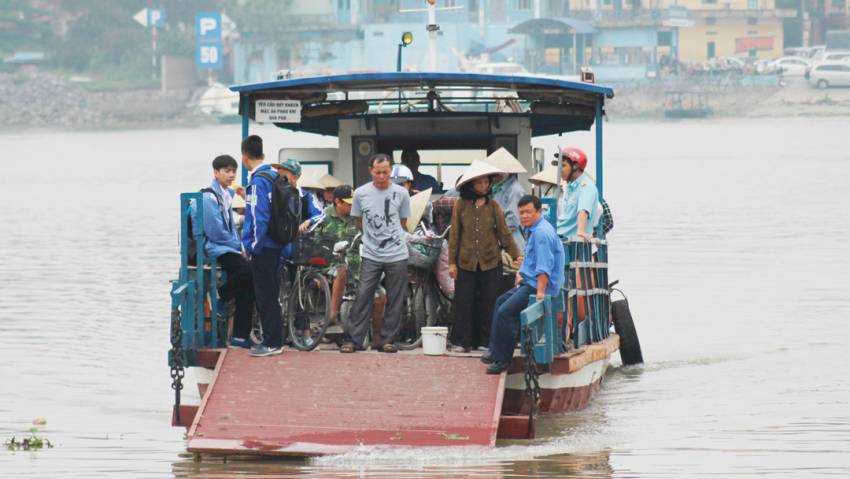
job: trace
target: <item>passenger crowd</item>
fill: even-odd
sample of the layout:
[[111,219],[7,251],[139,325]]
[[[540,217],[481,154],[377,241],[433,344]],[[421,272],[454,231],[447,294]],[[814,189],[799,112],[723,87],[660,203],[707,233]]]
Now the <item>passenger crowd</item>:
[[[373,330],[372,349],[387,353],[396,353],[408,270],[408,222],[421,222],[424,228],[441,228],[440,213],[450,209],[447,274],[454,283],[453,317],[450,341],[453,352],[486,351],[481,360],[489,365],[487,373],[496,375],[509,367],[517,339],[520,312],[528,305],[528,296],[556,295],[566,281],[564,239],[577,238],[587,241],[611,228],[610,213],[587,172],[587,157],[580,149],[568,148],[554,155],[563,159],[561,171],[557,170],[558,159],[528,180],[540,188],[540,197],[527,194],[518,177],[527,170],[504,148],[483,159],[473,161],[451,189],[438,200],[412,215],[411,196],[422,191],[441,192],[440,183],[433,177],[419,171],[420,161],[416,150],[405,150],[398,165],[387,154],[375,154],[368,161],[372,181],[354,189],[330,176],[302,178],[302,165],[290,158],[279,164],[265,163],[262,138],[253,134],[241,142],[242,164],[250,174],[247,188],[233,187],[238,165],[231,155],[218,156],[212,161],[213,181],[203,191],[203,228],[196,220],[192,235],[203,244],[205,255],[217,261],[225,273],[225,280],[218,290],[222,302],[234,301],[233,327],[228,347],[250,349],[250,356],[259,357],[281,354],[284,342],[280,300],[282,259],[293,255],[294,236],[313,230],[332,241],[350,241],[360,233],[362,242],[359,252],[349,252],[347,264],[335,267],[331,291],[330,322],[339,322],[343,292],[351,269],[359,270],[357,293],[350,315],[343,323],[344,339],[339,352],[350,353],[365,349],[367,335]],[[556,226],[544,219],[544,205],[539,197],[556,199],[558,212]],[[262,344],[251,342],[252,317],[255,306],[263,329]],[[504,268],[517,271],[506,285]]]

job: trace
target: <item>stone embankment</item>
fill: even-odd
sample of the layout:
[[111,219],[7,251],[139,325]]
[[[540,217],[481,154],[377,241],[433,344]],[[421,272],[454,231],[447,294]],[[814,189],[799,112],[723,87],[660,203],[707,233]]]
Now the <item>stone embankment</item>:
[[706,102],[712,110],[715,117],[749,117],[753,118],[772,117],[816,116],[850,116],[850,88],[831,88],[823,90],[814,88],[801,78],[785,78],[783,86],[685,85],[678,87],[666,87],[658,85],[622,85],[615,88],[615,99],[606,105],[607,113],[612,117],[662,117],[664,113],[665,93],[671,90],[699,91],[705,93]]
[[211,120],[200,117],[191,104],[190,91],[166,95],[157,90],[148,89],[117,91],[95,91],[81,83],[69,81],[57,75],[41,74],[35,78],[18,75],[0,75],[0,126],[7,128],[44,128],[97,129],[126,128],[138,126],[152,127],[196,124]]

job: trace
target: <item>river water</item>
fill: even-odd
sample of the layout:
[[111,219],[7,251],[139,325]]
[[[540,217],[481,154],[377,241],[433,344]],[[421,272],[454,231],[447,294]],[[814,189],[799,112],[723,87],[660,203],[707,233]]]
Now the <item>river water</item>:
[[[167,367],[169,282],[176,274],[177,194],[207,185],[211,158],[224,152],[238,157],[239,128],[223,126],[173,131],[33,132],[0,135],[3,253],[0,268],[0,439],[25,433],[34,417],[48,420],[44,434],[56,447],[38,452],[0,452],[0,476],[7,477],[458,477],[850,477],[850,378],[845,363],[850,342],[850,187],[850,147],[848,118],[658,122],[607,122],[605,194],[616,216],[611,248],[612,274],[628,294],[647,362],[643,367],[612,369],[593,404],[581,412],[544,419],[539,440],[501,445],[495,449],[402,450],[371,449],[308,461],[194,461],[185,452],[182,430],[169,426],[172,395]],[[259,127],[268,151],[291,145],[335,146],[335,140]],[[591,133],[577,133],[534,141],[551,155],[557,144],[594,148]]]

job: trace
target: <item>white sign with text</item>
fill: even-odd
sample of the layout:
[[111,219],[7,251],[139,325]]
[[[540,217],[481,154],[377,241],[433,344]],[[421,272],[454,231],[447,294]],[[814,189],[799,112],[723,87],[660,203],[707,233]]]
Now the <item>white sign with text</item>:
[[255,103],[255,121],[259,123],[301,123],[301,102],[298,100],[257,100]]

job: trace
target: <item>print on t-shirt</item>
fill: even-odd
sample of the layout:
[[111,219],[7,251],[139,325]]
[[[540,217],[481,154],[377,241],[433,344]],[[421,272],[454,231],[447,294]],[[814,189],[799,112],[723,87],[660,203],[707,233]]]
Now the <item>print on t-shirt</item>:
[[[400,221],[397,212],[393,212],[391,206],[393,202],[397,199],[398,192],[393,192],[391,197],[384,198],[383,205],[383,214],[378,213],[374,214],[368,206],[362,210],[363,216],[369,224],[370,228],[374,229],[376,238],[388,234],[391,235],[379,243],[378,247],[382,249],[390,245],[398,246],[402,244],[402,239],[399,233],[399,228],[393,226]],[[387,229],[386,233],[381,230]]]

